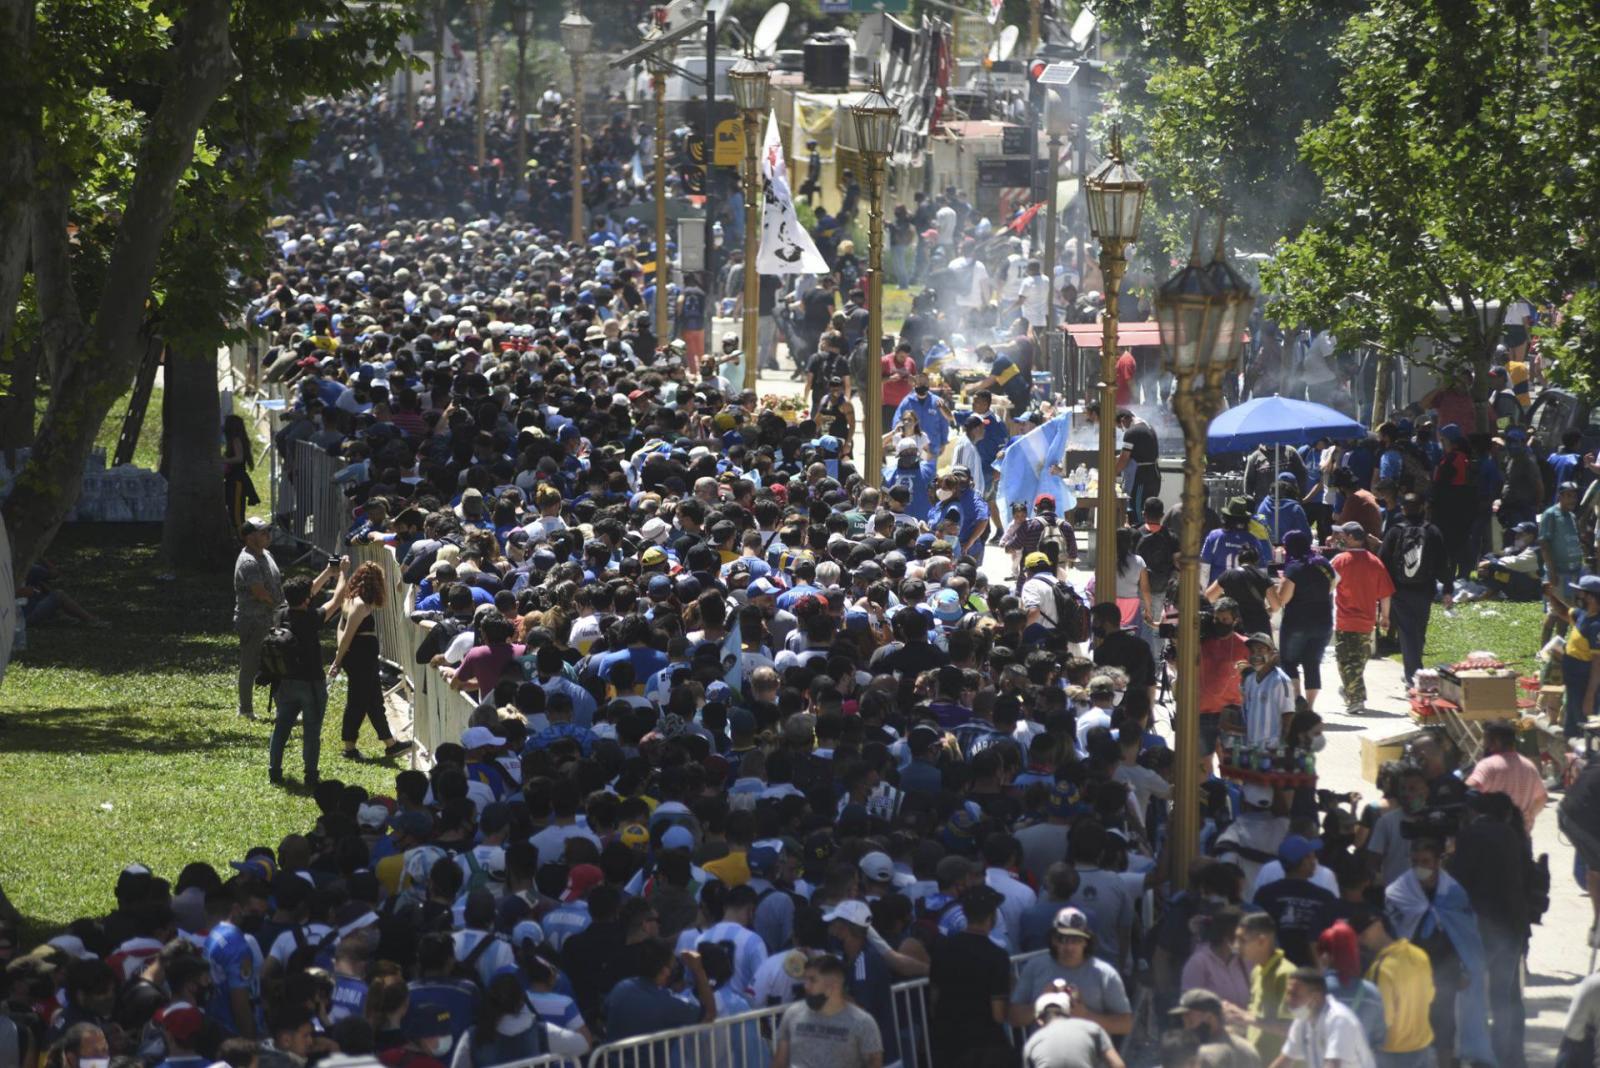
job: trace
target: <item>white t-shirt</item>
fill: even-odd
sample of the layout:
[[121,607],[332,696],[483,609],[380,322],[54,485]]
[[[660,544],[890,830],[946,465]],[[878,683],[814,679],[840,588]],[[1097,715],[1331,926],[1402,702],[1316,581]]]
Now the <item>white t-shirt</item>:
[[571,838],[587,838],[600,850],[603,846],[598,837],[585,827],[574,824],[569,826],[555,825],[549,826],[532,836],[531,843],[537,851],[540,864],[561,863],[564,856],[565,842]]
[[[1271,883],[1286,878],[1282,863],[1275,859],[1264,864],[1249,887],[1245,900],[1253,901],[1260,890]],[[1309,881],[1326,889],[1336,897],[1340,894],[1336,877],[1331,869],[1318,863]]]
[[1048,296],[1049,288],[1047,280],[1041,275],[1034,276],[1030,275],[1021,281],[1019,289],[1023,316],[1031,326],[1039,327],[1046,323],[1048,316]]
[[1293,1021],[1283,1051],[1285,1055],[1312,1068],[1322,1068],[1329,1060],[1337,1060],[1339,1068],[1375,1068],[1375,1059],[1365,1037],[1360,1021],[1352,1011],[1334,998],[1329,997],[1321,1014],[1316,1017]]
[[953,244],[958,217],[957,212],[947,204],[940,207],[935,213],[934,224],[938,232],[938,244],[948,247]]

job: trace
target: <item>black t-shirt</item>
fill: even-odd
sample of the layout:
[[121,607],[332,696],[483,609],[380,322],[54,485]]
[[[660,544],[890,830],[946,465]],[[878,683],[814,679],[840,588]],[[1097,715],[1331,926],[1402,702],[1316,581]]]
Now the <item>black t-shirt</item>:
[[966,1050],[993,1046],[1007,1042],[1005,1032],[993,1018],[992,999],[1009,999],[1011,981],[1010,962],[1007,954],[984,935],[961,931],[937,941],[931,952],[929,979],[937,1000],[931,1014],[934,1030],[942,1047]]
[[1238,602],[1240,623],[1245,633],[1270,633],[1270,616],[1264,601],[1265,593],[1272,585],[1271,579],[1260,568],[1252,566],[1241,566],[1228,569],[1216,580],[1225,594]]
[[849,372],[849,358],[841,354],[818,351],[807,364],[807,371],[812,377],[812,392],[814,398],[819,399],[827,392],[829,380],[834,376],[845,378]]
[[295,640],[295,653],[288,664],[285,677],[299,681],[317,682],[323,678],[324,669],[320,634],[323,623],[321,612],[311,608],[298,609],[290,608],[285,610],[286,623]]
[[763,315],[769,315],[774,313],[776,309],[776,298],[781,289],[781,282],[775,277],[764,275],[760,277],[758,299],[758,314]]
[[1127,673],[1129,689],[1154,685],[1156,678],[1154,658],[1147,643],[1127,632],[1120,631],[1103,639],[1094,651],[1093,658],[1096,665],[1117,667]]
[[1330,625],[1333,575],[1331,564],[1322,556],[1313,556],[1308,559],[1289,561],[1284,570],[1284,580],[1294,583],[1292,599],[1284,608],[1283,626],[1324,627]]
[[1313,941],[1326,927],[1326,911],[1336,903],[1335,895],[1308,880],[1284,878],[1260,887],[1255,896],[1255,904],[1273,918],[1277,925],[1278,942],[1288,959],[1298,965],[1307,966],[1314,964],[1311,953]]
[[1153,472],[1159,456],[1159,443],[1154,431],[1144,420],[1135,419],[1122,435],[1123,441],[1122,448],[1131,450],[1132,459],[1141,466],[1141,476],[1147,466]]
[[819,334],[829,326],[834,308],[834,292],[819,285],[807,292],[802,299],[803,321],[806,329]]
[[949,662],[947,654],[929,642],[887,645],[874,652],[869,661],[869,670],[874,673],[887,671],[906,676],[941,667]]

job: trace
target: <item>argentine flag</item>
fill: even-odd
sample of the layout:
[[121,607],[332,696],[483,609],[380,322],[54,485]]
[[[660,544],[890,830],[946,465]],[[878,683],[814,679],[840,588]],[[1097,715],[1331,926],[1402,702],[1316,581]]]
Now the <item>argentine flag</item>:
[[1070,429],[1070,414],[1063,412],[1010,444],[1000,462],[999,486],[997,496],[1002,516],[1009,518],[1012,502],[1023,502],[1030,517],[1033,513],[1033,502],[1039,495],[1048,493],[1056,499],[1058,516],[1063,516],[1076,506],[1076,498],[1059,475],[1050,473],[1050,466],[1064,464]]
[[724,681],[737,697],[742,694],[743,669],[742,662],[742,636],[739,618],[735,616],[734,623],[721,648],[721,664],[724,671]]

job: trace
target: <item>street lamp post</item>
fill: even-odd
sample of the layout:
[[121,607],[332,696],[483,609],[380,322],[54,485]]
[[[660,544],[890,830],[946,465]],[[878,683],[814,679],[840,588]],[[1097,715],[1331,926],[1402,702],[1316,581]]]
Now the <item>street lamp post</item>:
[[745,208],[742,337],[743,361],[743,389],[756,389],[757,375],[759,321],[759,273],[757,265],[761,219],[759,209],[762,193],[759,166],[759,140],[767,111],[770,83],[770,69],[747,51],[729,72],[733,96],[741,112],[745,147],[743,184]]
[[482,172],[486,162],[486,127],[487,105],[484,52],[485,46],[485,0],[473,0],[472,7],[475,44],[475,141],[476,159],[480,182],[483,177]]
[[1045,331],[1047,360],[1053,347],[1057,323],[1057,311],[1055,295],[1055,270],[1057,262],[1058,201],[1061,142],[1063,135],[1069,131],[1063,108],[1059,107],[1052,91],[1047,90],[1045,98],[1046,126],[1048,137],[1049,160],[1047,186],[1044,278],[1047,283],[1047,305]]
[[573,80],[573,95],[571,103],[572,135],[571,155],[572,161],[572,200],[571,241],[581,245],[584,240],[584,212],[583,195],[584,137],[582,107],[581,56],[590,48],[594,26],[579,10],[574,9],[560,23],[561,41],[571,60]]
[[515,97],[517,112],[517,183],[520,189],[524,181],[527,156],[526,120],[527,112],[525,93],[526,84],[525,63],[529,9],[529,0],[509,0],[511,18],[517,46],[516,88]]
[[1118,328],[1118,297],[1125,266],[1125,247],[1136,239],[1148,186],[1123,158],[1120,131],[1113,126],[1109,157],[1086,182],[1085,188],[1091,231],[1101,244],[1100,264],[1105,281],[1099,415],[1098,507],[1096,539],[1096,601],[1101,603],[1114,602],[1116,586],[1116,534],[1119,524],[1116,491],[1118,481],[1115,469],[1116,410],[1114,381]]
[[[655,226],[654,230],[655,258],[654,328],[658,343],[665,343],[668,332],[667,298],[668,294],[668,269],[665,179],[666,169],[666,79],[668,67],[665,56],[655,50],[647,55],[645,63],[650,75],[654,107],[654,169],[653,188],[655,203]],[[647,38],[661,36],[659,29],[654,29]]]
[[886,99],[876,79],[867,94],[851,108],[857,146],[868,163],[869,250],[867,352],[864,383],[858,383],[862,406],[865,443],[865,478],[876,479],[883,466],[882,445],[882,423],[883,249],[884,166],[899,124],[899,109]]
[[1172,875],[1181,888],[1199,848],[1201,760],[1210,756],[1199,752],[1199,559],[1205,512],[1206,435],[1211,420],[1221,408],[1223,379],[1236,368],[1245,331],[1255,300],[1249,286],[1224,259],[1221,227],[1212,263],[1200,264],[1197,235],[1189,264],[1159,288],[1155,301],[1163,355],[1163,368],[1175,376],[1174,406],[1184,433],[1185,453],[1178,563],[1179,580],[1175,738],[1176,762],[1172,837]]

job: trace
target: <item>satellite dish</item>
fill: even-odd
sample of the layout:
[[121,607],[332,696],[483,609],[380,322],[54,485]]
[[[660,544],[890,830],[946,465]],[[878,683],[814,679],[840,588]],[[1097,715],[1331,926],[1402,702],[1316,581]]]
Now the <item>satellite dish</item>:
[[702,15],[702,21],[705,14],[712,14],[716,21],[720,25],[731,0],[707,0]]
[[774,53],[778,40],[786,25],[790,10],[789,4],[781,0],[769,9],[763,16],[752,37],[752,49],[756,56],[770,56]]
[[1080,50],[1085,48],[1097,24],[1096,16],[1087,5],[1082,8],[1074,21],[1069,33],[1069,39],[1073,46]]
[[1020,35],[1018,27],[1014,25],[1007,25],[1001,32],[998,38],[991,46],[989,53],[990,62],[1004,62],[1008,60],[1014,51]]

